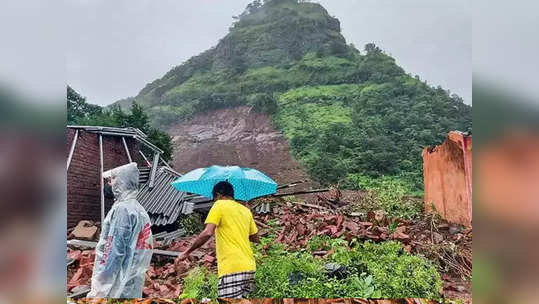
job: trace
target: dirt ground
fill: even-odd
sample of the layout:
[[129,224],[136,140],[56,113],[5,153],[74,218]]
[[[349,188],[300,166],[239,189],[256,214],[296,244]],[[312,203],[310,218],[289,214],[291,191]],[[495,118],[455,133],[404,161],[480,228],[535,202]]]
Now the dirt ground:
[[[266,114],[258,113],[248,107],[243,106],[230,109],[221,109],[198,115],[189,121],[178,124],[169,128],[168,133],[173,137],[174,151],[174,167],[182,173],[198,168],[217,164],[224,165],[238,165],[257,169],[265,173],[280,184],[285,184],[309,179],[304,169],[290,154],[288,143],[282,134],[272,127],[270,119]],[[302,187],[309,187],[307,183]]]

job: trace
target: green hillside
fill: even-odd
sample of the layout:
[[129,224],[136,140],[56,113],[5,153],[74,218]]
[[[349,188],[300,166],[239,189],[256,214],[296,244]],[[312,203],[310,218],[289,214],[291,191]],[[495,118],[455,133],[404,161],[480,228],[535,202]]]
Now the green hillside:
[[367,44],[361,52],[352,45],[348,45],[340,32],[340,23],[319,4],[293,0],[265,0],[252,2],[241,15],[237,16],[227,35],[214,47],[173,68],[161,78],[145,86],[136,97],[117,101],[123,108],[135,101],[147,109],[154,124],[164,127],[207,110],[251,104],[258,110],[272,115],[276,127],[284,133],[289,140],[294,156],[304,164],[313,178],[324,184],[339,182],[346,187],[357,188],[366,177],[396,176],[412,189],[421,189],[421,150],[425,145],[439,144],[450,130],[469,130],[472,126],[472,108],[462,102],[461,98],[440,88],[435,88],[408,74],[389,56],[373,44]]

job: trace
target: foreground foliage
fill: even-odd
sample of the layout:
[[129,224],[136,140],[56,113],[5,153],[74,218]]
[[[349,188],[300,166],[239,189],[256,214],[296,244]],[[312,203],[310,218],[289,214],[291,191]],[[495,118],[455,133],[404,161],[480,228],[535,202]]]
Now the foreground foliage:
[[[274,241],[271,237],[262,239],[262,244],[256,246],[257,269],[255,274],[256,290],[250,294],[251,298],[355,298],[395,298],[414,297],[436,299],[440,299],[441,279],[434,266],[428,260],[407,253],[398,242],[390,241],[377,244],[370,242],[354,244],[350,248],[343,239],[326,239],[314,238],[309,244],[308,251],[287,252],[282,244],[269,245]],[[182,298],[214,298],[217,294],[217,277],[203,268],[198,268],[186,276]],[[309,250],[333,248],[334,253],[322,258],[314,257]],[[336,271],[328,271],[328,267],[341,267]]]
[[186,299],[190,298],[195,299],[200,299],[204,298],[217,299],[217,285],[218,279],[216,273],[211,273],[204,267],[197,267],[189,273],[189,274],[184,280],[183,287],[183,291],[181,295],[180,294],[180,299]]

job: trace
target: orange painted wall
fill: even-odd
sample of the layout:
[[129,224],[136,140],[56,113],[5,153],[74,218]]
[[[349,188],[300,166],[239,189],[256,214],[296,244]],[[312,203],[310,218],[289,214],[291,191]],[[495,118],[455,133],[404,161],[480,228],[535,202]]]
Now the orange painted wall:
[[431,147],[427,147],[422,151],[423,161],[423,168],[425,192],[425,211],[431,211],[433,206],[441,216],[450,222],[466,225],[471,225],[472,221],[472,137],[463,135],[462,133],[453,131],[449,133],[447,138],[442,145]]

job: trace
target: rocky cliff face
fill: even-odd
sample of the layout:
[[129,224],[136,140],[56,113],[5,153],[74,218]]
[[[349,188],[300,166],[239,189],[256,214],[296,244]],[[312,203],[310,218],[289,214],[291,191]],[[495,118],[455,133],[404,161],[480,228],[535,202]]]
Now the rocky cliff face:
[[308,179],[307,175],[301,166],[290,154],[287,142],[283,135],[272,127],[269,117],[265,114],[255,112],[251,107],[241,107],[217,110],[197,115],[191,120],[173,125],[167,132],[172,136],[175,150],[174,161],[174,167],[182,173],[200,167],[204,167],[216,164],[223,165],[236,165],[258,169],[266,174],[281,184],[299,181]]

